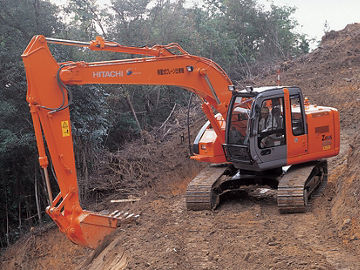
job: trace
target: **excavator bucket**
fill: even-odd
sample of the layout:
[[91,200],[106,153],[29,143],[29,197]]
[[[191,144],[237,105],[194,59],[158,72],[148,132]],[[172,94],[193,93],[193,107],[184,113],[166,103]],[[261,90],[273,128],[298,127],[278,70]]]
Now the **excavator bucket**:
[[[80,228],[84,235],[84,239],[86,242],[88,247],[96,248],[103,238],[107,235],[111,233],[118,227],[124,224],[130,223],[135,221],[139,216],[132,213],[117,210],[108,215],[103,215],[87,211],[84,211],[84,214],[80,218]],[[93,236],[96,235],[96,237]]]
[[[46,211],[59,227],[60,231],[67,235],[70,240],[75,243],[92,248],[96,248],[104,238],[107,235],[111,233],[123,224],[127,224],[133,222],[138,219],[139,216],[129,212],[116,210],[109,214],[104,211],[101,213],[97,213],[85,210],[84,210],[78,205],[72,207],[71,211],[66,210],[66,206],[69,202],[65,199],[60,202],[61,198],[61,194],[59,194],[53,202],[52,206],[47,208]],[[64,196],[67,198],[70,196]]]

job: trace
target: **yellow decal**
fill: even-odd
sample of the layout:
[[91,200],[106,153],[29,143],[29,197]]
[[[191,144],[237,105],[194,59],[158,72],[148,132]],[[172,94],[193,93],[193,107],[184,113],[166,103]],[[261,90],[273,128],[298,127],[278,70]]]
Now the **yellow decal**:
[[331,145],[325,145],[324,147],[323,145],[323,150],[330,150],[331,149]]
[[70,136],[70,131],[69,122],[67,121],[61,121],[62,135],[63,137]]

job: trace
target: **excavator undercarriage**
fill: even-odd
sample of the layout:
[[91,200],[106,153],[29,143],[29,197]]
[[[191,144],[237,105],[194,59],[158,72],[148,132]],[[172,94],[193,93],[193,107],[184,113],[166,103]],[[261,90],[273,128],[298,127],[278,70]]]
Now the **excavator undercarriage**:
[[211,165],[203,170],[189,183],[186,193],[186,206],[188,210],[213,210],[219,205],[222,196],[229,192],[235,191],[250,185],[266,186],[277,190],[277,202],[280,213],[292,213],[305,212],[309,205],[310,200],[320,193],[325,188],[327,181],[327,162],[324,160],[289,166],[283,168],[274,169],[263,172],[254,172],[238,170],[231,165]]

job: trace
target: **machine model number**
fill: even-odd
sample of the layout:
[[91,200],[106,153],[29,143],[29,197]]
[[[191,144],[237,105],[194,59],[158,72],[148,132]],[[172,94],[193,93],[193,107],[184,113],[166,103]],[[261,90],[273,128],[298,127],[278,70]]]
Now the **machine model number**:
[[327,146],[323,146],[322,149],[325,150],[330,150],[331,149],[331,145],[325,145]]
[[158,69],[157,72],[158,75],[170,75],[184,73],[184,68],[173,68],[171,69],[167,68],[165,69]]

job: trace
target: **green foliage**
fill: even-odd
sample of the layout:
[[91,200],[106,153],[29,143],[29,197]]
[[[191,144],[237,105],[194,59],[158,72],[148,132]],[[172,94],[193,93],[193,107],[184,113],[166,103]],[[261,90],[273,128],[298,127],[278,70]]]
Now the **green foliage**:
[[204,29],[210,29],[215,32],[212,38],[208,39],[216,42],[210,46],[215,49],[219,55],[213,55],[212,59],[219,63],[230,75],[235,80],[250,74],[250,66],[256,63],[260,63],[267,64],[280,59],[286,59],[298,56],[302,53],[307,52],[309,43],[305,35],[301,35],[294,32],[297,22],[291,17],[296,9],[289,7],[279,7],[272,4],[270,11],[264,11],[261,7],[257,6],[257,2],[253,0],[207,0],[204,5],[209,14],[210,20],[206,20],[209,24],[205,25]]
[[91,146],[101,145],[109,127],[109,122],[107,118],[108,111],[106,101],[106,96],[102,88],[98,86],[79,86],[77,87],[73,87],[73,101],[74,103],[71,110],[71,115],[73,118],[73,127],[72,131],[75,137],[84,137],[87,143],[91,142]]

